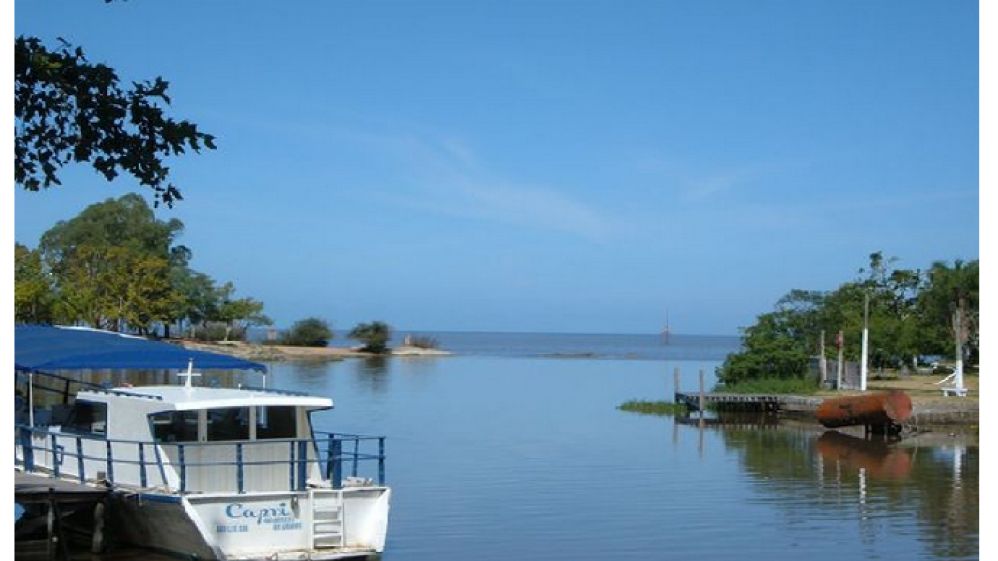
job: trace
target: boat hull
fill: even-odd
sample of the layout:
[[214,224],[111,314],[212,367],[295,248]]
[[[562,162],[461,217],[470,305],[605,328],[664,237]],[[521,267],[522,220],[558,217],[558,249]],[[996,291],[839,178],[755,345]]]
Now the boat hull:
[[390,489],[383,487],[365,487],[334,491],[325,489],[293,493],[206,495],[168,495],[113,493],[111,513],[116,533],[123,542],[199,559],[338,559],[367,556],[384,550],[390,495]]

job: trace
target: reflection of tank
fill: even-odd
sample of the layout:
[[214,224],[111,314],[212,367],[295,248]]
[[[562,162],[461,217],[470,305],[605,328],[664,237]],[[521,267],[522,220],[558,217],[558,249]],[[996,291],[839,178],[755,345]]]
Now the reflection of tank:
[[912,458],[908,450],[889,446],[886,442],[862,439],[833,431],[827,431],[818,438],[816,445],[818,452],[826,463],[838,461],[851,468],[864,469],[869,477],[883,479],[905,479],[912,470]]
[[911,416],[912,406],[910,398],[902,391],[893,390],[887,392],[865,395],[826,399],[819,407],[816,412],[816,417],[823,426],[831,428],[856,425],[865,425],[869,427],[882,427],[901,424]]

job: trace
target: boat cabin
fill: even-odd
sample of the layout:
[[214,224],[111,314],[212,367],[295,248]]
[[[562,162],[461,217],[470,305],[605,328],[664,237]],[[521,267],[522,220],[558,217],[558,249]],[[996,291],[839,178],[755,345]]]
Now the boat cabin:
[[[112,469],[116,485],[155,486],[186,493],[286,491],[301,486],[331,486],[321,468],[310,421],[311,412],[332,408],[332,399],[272,390],[213,388],[182,386],[149,386],[106,390],[81,390],[70,408],[65,425],[48,427],[48,432],[33,436],[51,440],[52,458],[35,458],[54,470],[78,469],[68,454],[58,452],[80,445],[82,449],[83,470],[97,479],[106,479]],[[295,477],[303,477],[304,481],[294,482]]]

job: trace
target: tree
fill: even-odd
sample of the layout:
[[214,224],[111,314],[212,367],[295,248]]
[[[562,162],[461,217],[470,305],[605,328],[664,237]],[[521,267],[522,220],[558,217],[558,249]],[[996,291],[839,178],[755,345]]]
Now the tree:
[[753,379],[779,378],[779,379],[802,378],[806,376],[810,350],[805,337],[798,331],[797,322],[793,312],[784,310],[760,315],[754,325],[743,330],[743,351],[728,356],[723,364],[717,371],[718,379],[725,384],[732,384]]
[[221,301],[218,306],[217,317],[208,319],[216,319],[226,324],[225,339],[227,342],[233,327],[238,327],[243,333],[248,325],[268,325],[272,323],[271,319],[262,313],[263,309],[263,303],[251,298],[232,298],[235,289],[230,281],[218,289]]
[[328,323],[320,318],[310,317],[305,319],[295,322],[291,328],[282,338],[282,343],[288,345],[301,346],[324,347],[328,345],[329,341],[333,339],[333,332]]
[[354,327],[348,334],[349,338],[358,340],[364,343],[363,350],[371,353],[382,354],[387,352],[387,343],[390,338],[391,332],[390,328],[386,323],[379,321],[374,321],[369,323],[361,323]]
[[104,329],[111,327],[104,321],[104,299],[102,285],[106,260],[104,252],[91,246],[83,246],[73,253],[73,257],[60,265],[57,280],[58,299],[56,305],[57,315],[61,322],[70,323],[84,322],[95,328]]
[[[718,370],[719,379],[728,384],[754,378],[779,378],[805,376],[808,358],[818,351],[821,330],[827,335],[842,330],[847,336],[845,357],[857,361],[860,353],[859,339],[864,325],[864,301],[869,298],[870,364],[875,367],[898,367],[912,363],[921,355],[930,353],[949,354],[955,337],[953,317],[957,310],[963,319],[961,338],[971,362],[979,355],[979,285],[978,262],[956,261],[952,267],[943,262],[936,262],[926,274],[918,270],[892,268],[895,258],[885,259],[881,251],[869,255],[869,268],[860,270],[860,277],[827,293],[794,289],[778,301],[774,312],[760,315],[754,325],[744,330],[742,351],[729,356]],[[825,352],[836,352],[829,345]]]
[[51,278],[46,272],[39,252],[31,250],[22,244],[15,244],[15,321],[27,323],[51,323],[53,318],[53,307],[55,296]]
[[161,77],[133,84],[132,88],[122,88],[115,70],[103,64],[94,64],[87,60],[81,48],[73,46],[61,39],[59,48],[50,51],[38,38],[21,36],[15,39],[15,181],[31,192],[61,184],[57,174],[61,167],[71,162],[91,164],[96,171],[110,181],[122,172],[132,175],[142,185],[153,189],[156,203],[163,202],[170,206],[182,197],[177,187],[168,181],[170,169],[163,163],[166,157],[182,154],[188,150],[215,149],[214,137],[198,130],[197,125],[185,120],[176,121],[164,115],[161,104],[169,105],[168,82]]
[[962,318],[962,331],[959,335],[966,352],[972,362],[976,362],[979,356],[979,260],[967,262],[956,260],[951,266],[941,260],[933,263],[927,274],[928,282],[919,295],[917,304],[923,320],[922,328],[926,336],[923,342],[930,352],[938,354],[949,354],[956,336],[953,324],[954,313],[959,312]]
[[218,290],[213,279],[208,275],[196,271],[186,266],[173,265],[170,271],[171,284],[180,295],[179,305],[173,310],[166,325],[165,337],[169,337],[169,323],[181,323],[186,320],[191,326],[198,325],[203,326],[206,321],[219,316],[218,305],[219,305]]
[[[176,219],[160,221],[143,198],[135,194],[127,195],[91,205],[74,218],[60,222],[43,234],[33,263],[31,253],[25,248],[18,250],[18,262],[23,264],[16,290],[25,304],[38,293],[38,285],[28,280],[49,280],[52,290],[51,317],[56,321],[87,324],[102,329],[131,330],[149,334],[161,324],[167,337],[171,324],[187,322],[203,325],[210,321],[224,323],[225,339],[229,338],[234,328],[244,330],[249,324],[267,324],[271,321],[262,312],[264,304],[251,298],[234,298],[235,287],[230,282],[220,287],[208,276],[191,269],[188,264],[192,256],[190,249],[174,242],[183,230],[183,223]],[[220,324],[218,338],[222,337]]]
[[141,196],[131,193],[115,199],[109,198],[102,202],[90,205],[69,221],[60,221],[42,235],[39,245],[39,249],[48,266],[58,275],[60,266],[70,262],[75,251],[81,246],[100,247],[126,247],[140,253],[158,256],[180,265],[185,265],[190,256],[189,250],[183,246],[174,246],[174,241],[183,231],[183,223],[176,218],[165,221],[157,219],[153,211]]
[[168,261],[158,257],[145,255],[132,255],[127,259],[122,261],[128,268],[125,285],[124,302],[120,319],[133,329],[137,329],[142,334],[148,334],[152,329],[154,323],[168,324],[174,316],[173,310],[180,308],[184,297],[171,285],[169,274],[170,267]]

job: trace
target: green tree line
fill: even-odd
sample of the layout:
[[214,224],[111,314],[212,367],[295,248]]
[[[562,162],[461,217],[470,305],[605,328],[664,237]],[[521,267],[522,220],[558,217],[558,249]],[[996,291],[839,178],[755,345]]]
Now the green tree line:
[[975,365],[979,358],[979,262],[956,260],[952,263],[937,260],[926,270],[893,268],[897,258],[884,258],[882,251],[869,255],[869,265],[860,270],[857,278],[831,291],[792,290],[777,302],[773,311],[759,315],[755,324],[742,330],[743,351],[729,356],[717,372],[719,380],[726,384],[735,384],[746,380],[800,378],[807,376],[809,358],[819,353],[821,332],[825,332],[827,357],[834,358],[837,352],[836,333],[843,332],[844,357],[851,361],[860,359],[865,300],[868,299],[869,361],[872,368],[903,368],[917,363],[918,357],[929,355],[955,355],[956,337],[954,318],[958,313],[961,319],[960,338],[964,359]]
[[19,243],[15,243],[15,321],[23,323],[39,323],[87,325],[95,328],[151,334],[171,335],[170,326],[178,327],[189,336],[218,339],[242,336],[249,325],[272,323],[263,313],[263,302],[247,297],[237,298],[232,282],[219,284],[209,276],[190,268],[191,250],[175,242],[184,229],[179,219],[160,221],[140,195],[129,194],[89,206],[73,219],[59,222],[43,234],[35,250]]

